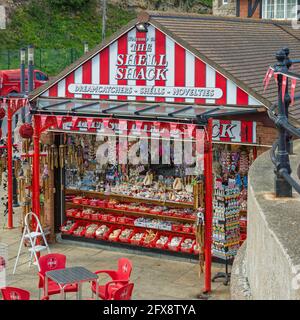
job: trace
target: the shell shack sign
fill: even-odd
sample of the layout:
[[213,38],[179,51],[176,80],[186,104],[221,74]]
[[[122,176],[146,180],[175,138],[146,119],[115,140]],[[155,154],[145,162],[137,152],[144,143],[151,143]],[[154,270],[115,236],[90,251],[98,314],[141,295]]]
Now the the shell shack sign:
[[232,105],[246,106],[251,105],[259,105],[261,104],[231,80],[227,78],[210,65],[201,59],[154,25],[150,20],[146,32],[140,32],[134,25],[106,45],[96,50],[86,59],[64,76],[60,78],[42,93],[41,97],[56,97],[94,99],[144,101],[177,102],[201,104]]
[[[146,38],[132,38],[128,39],[128,44],[131,50],[126,53],[118,53],[115,69],[114,79],[118,81],[143,81],[150,82],[161,81],[166,82],[169,74],[169,62],[166,54],[153,54],[155,45],[155,38],[144,37]],[[75,83],[68,86],[69,92],[76,94],[90,94],[94,95],[105,94],[109,94],[133,96],[141,96],[145,97],[150,96],[155,97],[174,98],[178,97],[183,98],[203,98],[218,99],[222,97],[223,91],[219,88],[209,87],[211,88],[199,87],[187,87],[161,86],[113,85],[77,84]]]

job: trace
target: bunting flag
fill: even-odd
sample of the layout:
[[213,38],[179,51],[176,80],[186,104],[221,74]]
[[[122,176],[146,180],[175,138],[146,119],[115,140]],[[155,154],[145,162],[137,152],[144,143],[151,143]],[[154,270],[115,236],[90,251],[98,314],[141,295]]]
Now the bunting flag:
[[62,126],[63,120],[63,116],[56,116],[57,126],[57,128],[61,128]]
[[285,94],[287,85],[287,76],[283,75],[282,78],[282,102],[284,103]]
[[270,80],[272,77],[274,73],[274,68],[273,70],[270,66],[269,68],[263,82],[264,84],[264,93],[267,88],[269,84]]
[[72,130],[78,130],[78,128],[76,126],[78,121],[78,117],[72,117]]
[[294,104],[295,92],[296,85],[297,79],[293,78],[291,80],[291,105],[293,105]]

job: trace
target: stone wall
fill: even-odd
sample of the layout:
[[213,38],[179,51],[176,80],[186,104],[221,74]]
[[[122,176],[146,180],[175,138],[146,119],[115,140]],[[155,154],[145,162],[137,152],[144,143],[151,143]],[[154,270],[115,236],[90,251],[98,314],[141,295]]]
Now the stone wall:
[[236,16],[236,0],[228,0],[228,2],[227,4],[223,4],[223,0],[213,0],[213,15],[228,16]]
[[[239,258],[235,260],[233,267],[233,275],[231,283],[231,293],[232,299],[249,299],[250,296],[253,299],[300,299],[300,239],[299,235],[300,215],[300,197],[297,193],[293,192],[293,198],[275,198],[274,193],[274,179],[273,166],[271,162],[269,152],[266,152],[256,159],[250,170],[249,175],[248,198],[248,224],[246,248],[239,253]],[[294,178],[300,159],[300,141],[296,141],[294,147],[294,154],[290,157]],[[248,283],[248,290],[242,291],[241,283]]]

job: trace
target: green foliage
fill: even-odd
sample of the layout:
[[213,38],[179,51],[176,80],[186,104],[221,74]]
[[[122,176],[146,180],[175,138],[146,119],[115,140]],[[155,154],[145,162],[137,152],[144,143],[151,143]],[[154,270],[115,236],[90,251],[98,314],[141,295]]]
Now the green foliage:
[[[18,49],[31,43],[37,48],[35,60],[38,67],[41,65],[42,70],[52,75],[59,72],[77,58],[83,53],[83,43],[87,41],[90,49],[101,42],[102,26],[102,14],[96,10],[95,0],[89,0],[89,5],[80,10],[73,10],[64,11],[54,7],[50,7],[49,0],[31,0],[30,4],[17,8],[12,17],[11,22],[6,30],[0,30],[0,68],[15,68],[19,66],[18,55]],[[135,17],[135,13],[131,11],[127,11],[123,10],[117,6],[108,5],[106,35],[109,36]],[[9,54],[6,49],[11,49]]]
[[56,7],[64,10],[68,8],[74,10],[76,10],[81,8],[84,6],[85,6],[91,2],[90,0],[46,0],[47,3],[52,7]]

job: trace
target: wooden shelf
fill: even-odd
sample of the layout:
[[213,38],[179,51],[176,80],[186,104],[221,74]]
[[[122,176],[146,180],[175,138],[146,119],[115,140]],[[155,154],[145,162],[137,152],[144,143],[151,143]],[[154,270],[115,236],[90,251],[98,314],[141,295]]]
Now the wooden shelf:
[[131,211],[115,209],[97,207],[95,206],[80,204],[75,204],[71,202],[66,202],[66,206],[70,208],[81,208],[79,209],[89,208],[94,210],[99,211],[110,213],[122,214],[126,215],[141,216],[159,219],[163,220],[167,220],[181,222],[190,223],[194,223],[196,222],[196,218],[194,219],[178,217],[173,216],[159,215],[148,213]]
[[104,198],[112,198],[118,200],[122,202],[134,202],[152,204],[156,205],[172,207],[181,208],[185,208],[194,209],[194,204],[192,203],[180,202],[168,201],[164,201],[151,199],[135,197],[117,194],[112,193],[106,194],[102,192],[91,191],[87,191],[74,189],[65,189],[65,194],[88,195],[94,197],[103,199]]
[[77,220],[86,221],[93,223],[93,222],[95,223],[99,222],[103,224],[109,224],[122,226],[127,227],[132,229],[135,228],[141,228],[147,230],[148,229],[154,230],[165,233],[175,234],[187,236],[194,238],[195,236],[195,234],[194,233],[190,233],[179,231],[165,230],[154,228],[138,226],[135,226],[131,224],[127,224],[116,222],[111,222],[100,220],[95,220],[83,218],[68,217],[68,218]]

